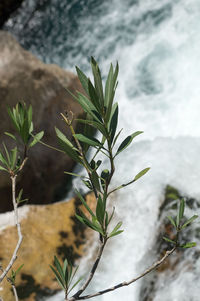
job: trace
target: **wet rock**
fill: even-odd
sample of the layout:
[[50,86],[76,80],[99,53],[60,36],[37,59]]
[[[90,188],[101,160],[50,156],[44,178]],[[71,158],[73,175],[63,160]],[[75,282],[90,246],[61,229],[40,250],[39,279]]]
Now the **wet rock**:
[[[0,142],[4,141],[8,147],[12,146],[12,139],[4,135],[4,131],[15,132],[7,113],[7,106],[14,107],[18,101],[33,105],[33,119],[35,126],[35,133],[44,129],[44,142],[54,146],[58,147],[54,126],[66,133],[67,137],[71,140],[71,135],[60,116],[60,112],[69,111],[73,111],[75,119],[79,116],[84,113],[78,103],[72,99],[71,95],[65,90],[68,89],[74,94],[77,90],[81,90],[80,83],[75,75],[70,72],[65,71],[56,65],[48,65],[43,63],[29,52],[24,50],[10,34],[0,30],[0,75],[1,79],[0,86]],[[66,155],[61,153],[57,153],[53,150],[39,144],[29,151],[29,159],[23,171],[18,180],[18,187],[24,189],[24,196],[29,199],[29,203],[34,204],[38,204],[51,203],[62,198],[66,192],[61,189],[67,186],[68,177],[64,175],[64,171],[71,171],[75,163]],[[0,212],[4,212],[12,209],[11,198],[10,179],[4,172],[0,172],[0,194],[1,198],[0,207]],[[76,129],[76,122],[74,126]]]

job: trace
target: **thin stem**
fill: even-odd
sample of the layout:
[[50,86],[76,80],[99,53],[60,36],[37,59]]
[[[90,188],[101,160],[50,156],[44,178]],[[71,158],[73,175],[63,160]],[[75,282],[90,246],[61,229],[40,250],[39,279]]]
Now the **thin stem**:
[[[47,144],[40,140],[38,140],[38,144],[39,143],[49,148],[57,151],[62,153],[66,153],[65,152],[57,148]],[[34,139],[35,136],[32,134],[31,135]]]
[[127,286],[138,280],[142,278],[149,273],[157,268],[176,250],[177,246],[174,247],[174,248],[169,251],[166,251],[165,255],[159,260],[155,262],[152,266],[147,269],[141,274],[138,277],[134,278],[127,282],[123,282],[116,285],[112,287],[98,292],[93,294],[87,295],[73,299],[76,295],[73,296],[70,300],[70,301],[79,300],[83,300],[92,298],[115,290],[122,287]]
[[78,300],[82,297],[79,297],[85,290],[91,281],[97,268],[101,258],[105,245],[107,241],[107,239],[105,238],[103,238],[103,241],[100,246],[97,257],[92,267],[91,271],[87,280],[76,294],[74,295],[73,296],[71,300],[76,300],[76,299]]
[[12,288],[15,298],[16,301],[19,301],[16,288],[14,284],[12,284]]
[[15,249],[9,263],[3,273],[1,274],[0,279],[0,284],[6,276],[13,265],[15,261],[17,258],[17,254],[23,239],[23,237],[21,231],[21,226],[19,222],[18,213],[18,211],[16,199],[16,175],[12,176],[11,175],[12,187],[12,200],[14,209],[15,223],[17,228],[18,236],[18,241]]
[[114,189],[108,193],[108,196],[112,193],[116,191],[129,185],[135,182],[136,180],[135,179],[125,184],[123,184]]

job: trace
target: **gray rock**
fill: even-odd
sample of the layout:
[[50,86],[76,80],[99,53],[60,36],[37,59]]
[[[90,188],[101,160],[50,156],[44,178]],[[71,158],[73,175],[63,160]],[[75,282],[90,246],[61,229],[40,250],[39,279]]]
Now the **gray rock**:
[[[70,72],[65,71],[55,65],[46,65],[30,53],[24,50],[10,34],[0,30],[0,118],[1,122],[0,127],[0,142],[5,141],[7,146],[12,146],[12,139],[4,135],[4,131],[15,132],[8,116],[6,106],[14,107],[18,101],[33,105],[33,119],[35,126],[35,133],[41,130],[45,130],[44,142],[58,147],[54,128],[55,126],[66,133],[70,140],[72,136],[61,119],[60,112],[68,111],[72,110],[76,118],[84,113],[81,108],[72,98],[66,90],[67,87],[73,94],[77,90],[81,90],[80,82],[76,76]],[[29,159],[18,181],[18,189],[24,188],[24,197],[28,197],[30,203],[36,204],[53,203],[58,197],[58,193],[63,185],[66,186],[66,178],[63,171],[71,171],[75,163],[66,155],[54,151],[38,144],[29,152]],[[0,207],[0,212],[4,212],[12,209],[11,201],[10,180],[7,174],[0,172],[0,194],[1,198]]]

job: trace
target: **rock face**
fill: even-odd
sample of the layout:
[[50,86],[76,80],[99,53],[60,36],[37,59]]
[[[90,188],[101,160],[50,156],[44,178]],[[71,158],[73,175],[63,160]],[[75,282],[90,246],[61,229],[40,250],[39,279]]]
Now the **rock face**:
[[14,11],[22,4],[23,0],[1,0],[0,5],[0,28],[2,27],[5,22]]
[[[177,279],[181,275],[180,272],[184,268],[184,273],[187,271],[192,271],[195,273],[196,258],[199,258],[199,252],[198,248],[191,249],[185,250],[187,249],[178,248],[166,261],[155,270],[145,277],[142,282],[139,301],[145,301],[162,300],[161,292],[166,288],[166,295],[168,289],[170,292],[170,283],[173,283],[172,279]],[[171,249],[173,246],[163,240],[163,236],[167,237],[174,241],[175,238],[175,233],[173,227],[167,218],[167,216],[171,216],[175,219],[177,212],[177,204],[184,196],[186,210],[185,214],[187,219],[199,210],[200,202],[197,200],[188,196],[183,195],[175,188],[167,184],[165,191],[164,199],[160,207],[159,218],[159,224],[158,235],[155,242],[153,254],[148,253],[146,258],[152,257],[150,264],[155,261],[155,259],[163,256],[167,250]],[[189,241],[198,241],[200,236],[200,229],[198,223],[195,223],[185,228],[179,235],[180,244],[184,244]]]
[[[69,111],[73,111],[75,117],[80,116],[83,112],[79,105],[75,102],[66,90],[67,87],[73,94],[77,90],[81,90],[80,84],[76,76],[69,72],[64,71],[59,67],[55,65],[46,65],[30,53],[24,50],[10,34],[0,30],[0,118],[1,122],[0,127],[0,142],[4,141],[6,145],[11,146],[11,139],[4,136],[4,131],[15,132],[8,116],[6,106],[14,107],[18,101],[33,105],[33,119],[35,126],[35,131],[45,130],[44,142],[58,147],[54,127],[56,126],[65,133],[71,140],[71,136],[60,116],[60,112]],[[19,179],[18,187],[24,189],[24,195],[28,198],[30,203],[36,204],[41,203],[52,203],[60,197],[59,193],[62,186],[66,188],[67,178],[63,175],[65,170],[71,171],[74,165],[70,158],[63,154],[54,151],[38,144],[29,152],[29,159]],[[0,207],[0,212],[4,212],[12,209],[10,198],[11,194],[10,189],[10,181],[7,175],[2,172],[0,174],[0,194],[1,198]]]
[[[36,300],[42,296],[49,296],[56,292],[60,288],[55,279],[54,275],[49,267],[53,262],[54,254],[61,260],[67,257],[72,263],[85,253],[85,227],[76,220],[75,215],[76,210],[80,205],[79,200],[73,199],[68,202],[57,203],[55,204],[38,206],[38,205],[25,206],[19,209],[20,213],[24,213],[21,219],[21,227],[24,238],[20,250],[18,254],[18,258],[13,267],[15,271],[22,263],[24,265],[17,278],[16,284],[19,300],[31,301]],[[17,234],[15,226],[8,226],[0,231],[0,260],[4,268],[11,257],[17,241]],[[13,301],[13,295],[8,283],[5,278],[0,287],[0,296],[7,301]],[[94,197],[90,194],[87,198],[88,203],[91,207]],[[10,211],[9,215],[13,214]]]

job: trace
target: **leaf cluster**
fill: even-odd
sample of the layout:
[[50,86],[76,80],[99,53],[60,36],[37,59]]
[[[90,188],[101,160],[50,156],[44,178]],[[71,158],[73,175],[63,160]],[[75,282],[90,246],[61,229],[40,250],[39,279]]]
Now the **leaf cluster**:
[[17,137],[13,134],[5,131],[5,134],[15,140],[16,144],[14,148],[9,151],[6,145],[3,142],[3,150],[0,150],[0,170],[5,171],[13,175],[18,173],[20,171],[23,162],[27,155],[27,150],[32,147],[36,144],[43,138],[44,132],[42,131],[33,136],[32,106],[27,107],[25,103],[23,104],[19,103],[12,109],[8,107],[8,114],[24,146],[24,155],[20,157],[19,150],[17,145],[19,141]]
[[50,265],[50,267],[52,270],[59,284],[66,293],[66,295],[71,292],[71,291],[82,279],[82,277],[80,277],[74,284],[73,282],[74,276],[75,276],[78,269],[78,267],[77,267],[73,270],[72,264],[67,261],[69,260],[65,259],[63,265],[63,267],[56,256],[54,256],[54,266]]
[[[25,145],[29,148],[33,147],[33,146],[41,140],[44,134],[43,130],[35,135],[33,135],[33,131],[32,110],[32,106],[27,107],[25,103],[23,103],[23,104],[19,102],[12,110],[9,106],[8,109],[7,107],[8,113],[15,128],[24,145]],[[5,132],[5,134],[9,136],[13,139],[17,141],[18,140],[16,136],[11,133]]]
[[167,237],[163,237],[164,240],[168,242],[172,243],[172,244],[182,248],[190,248],[196,246],[196,243],[194,242],[188,242],[184,244],[183,245],[179,243],[179,233],[188,226],[196,219],[198,218],[198,215],[194,215],[190,218],[185,221],[183,221],[185,208],[185,200],[181,198],[179,207],[176,218],[174,218],[171,216],[167,216],[168,219],[176,231],[176,239],[174,240],[172,240]]

